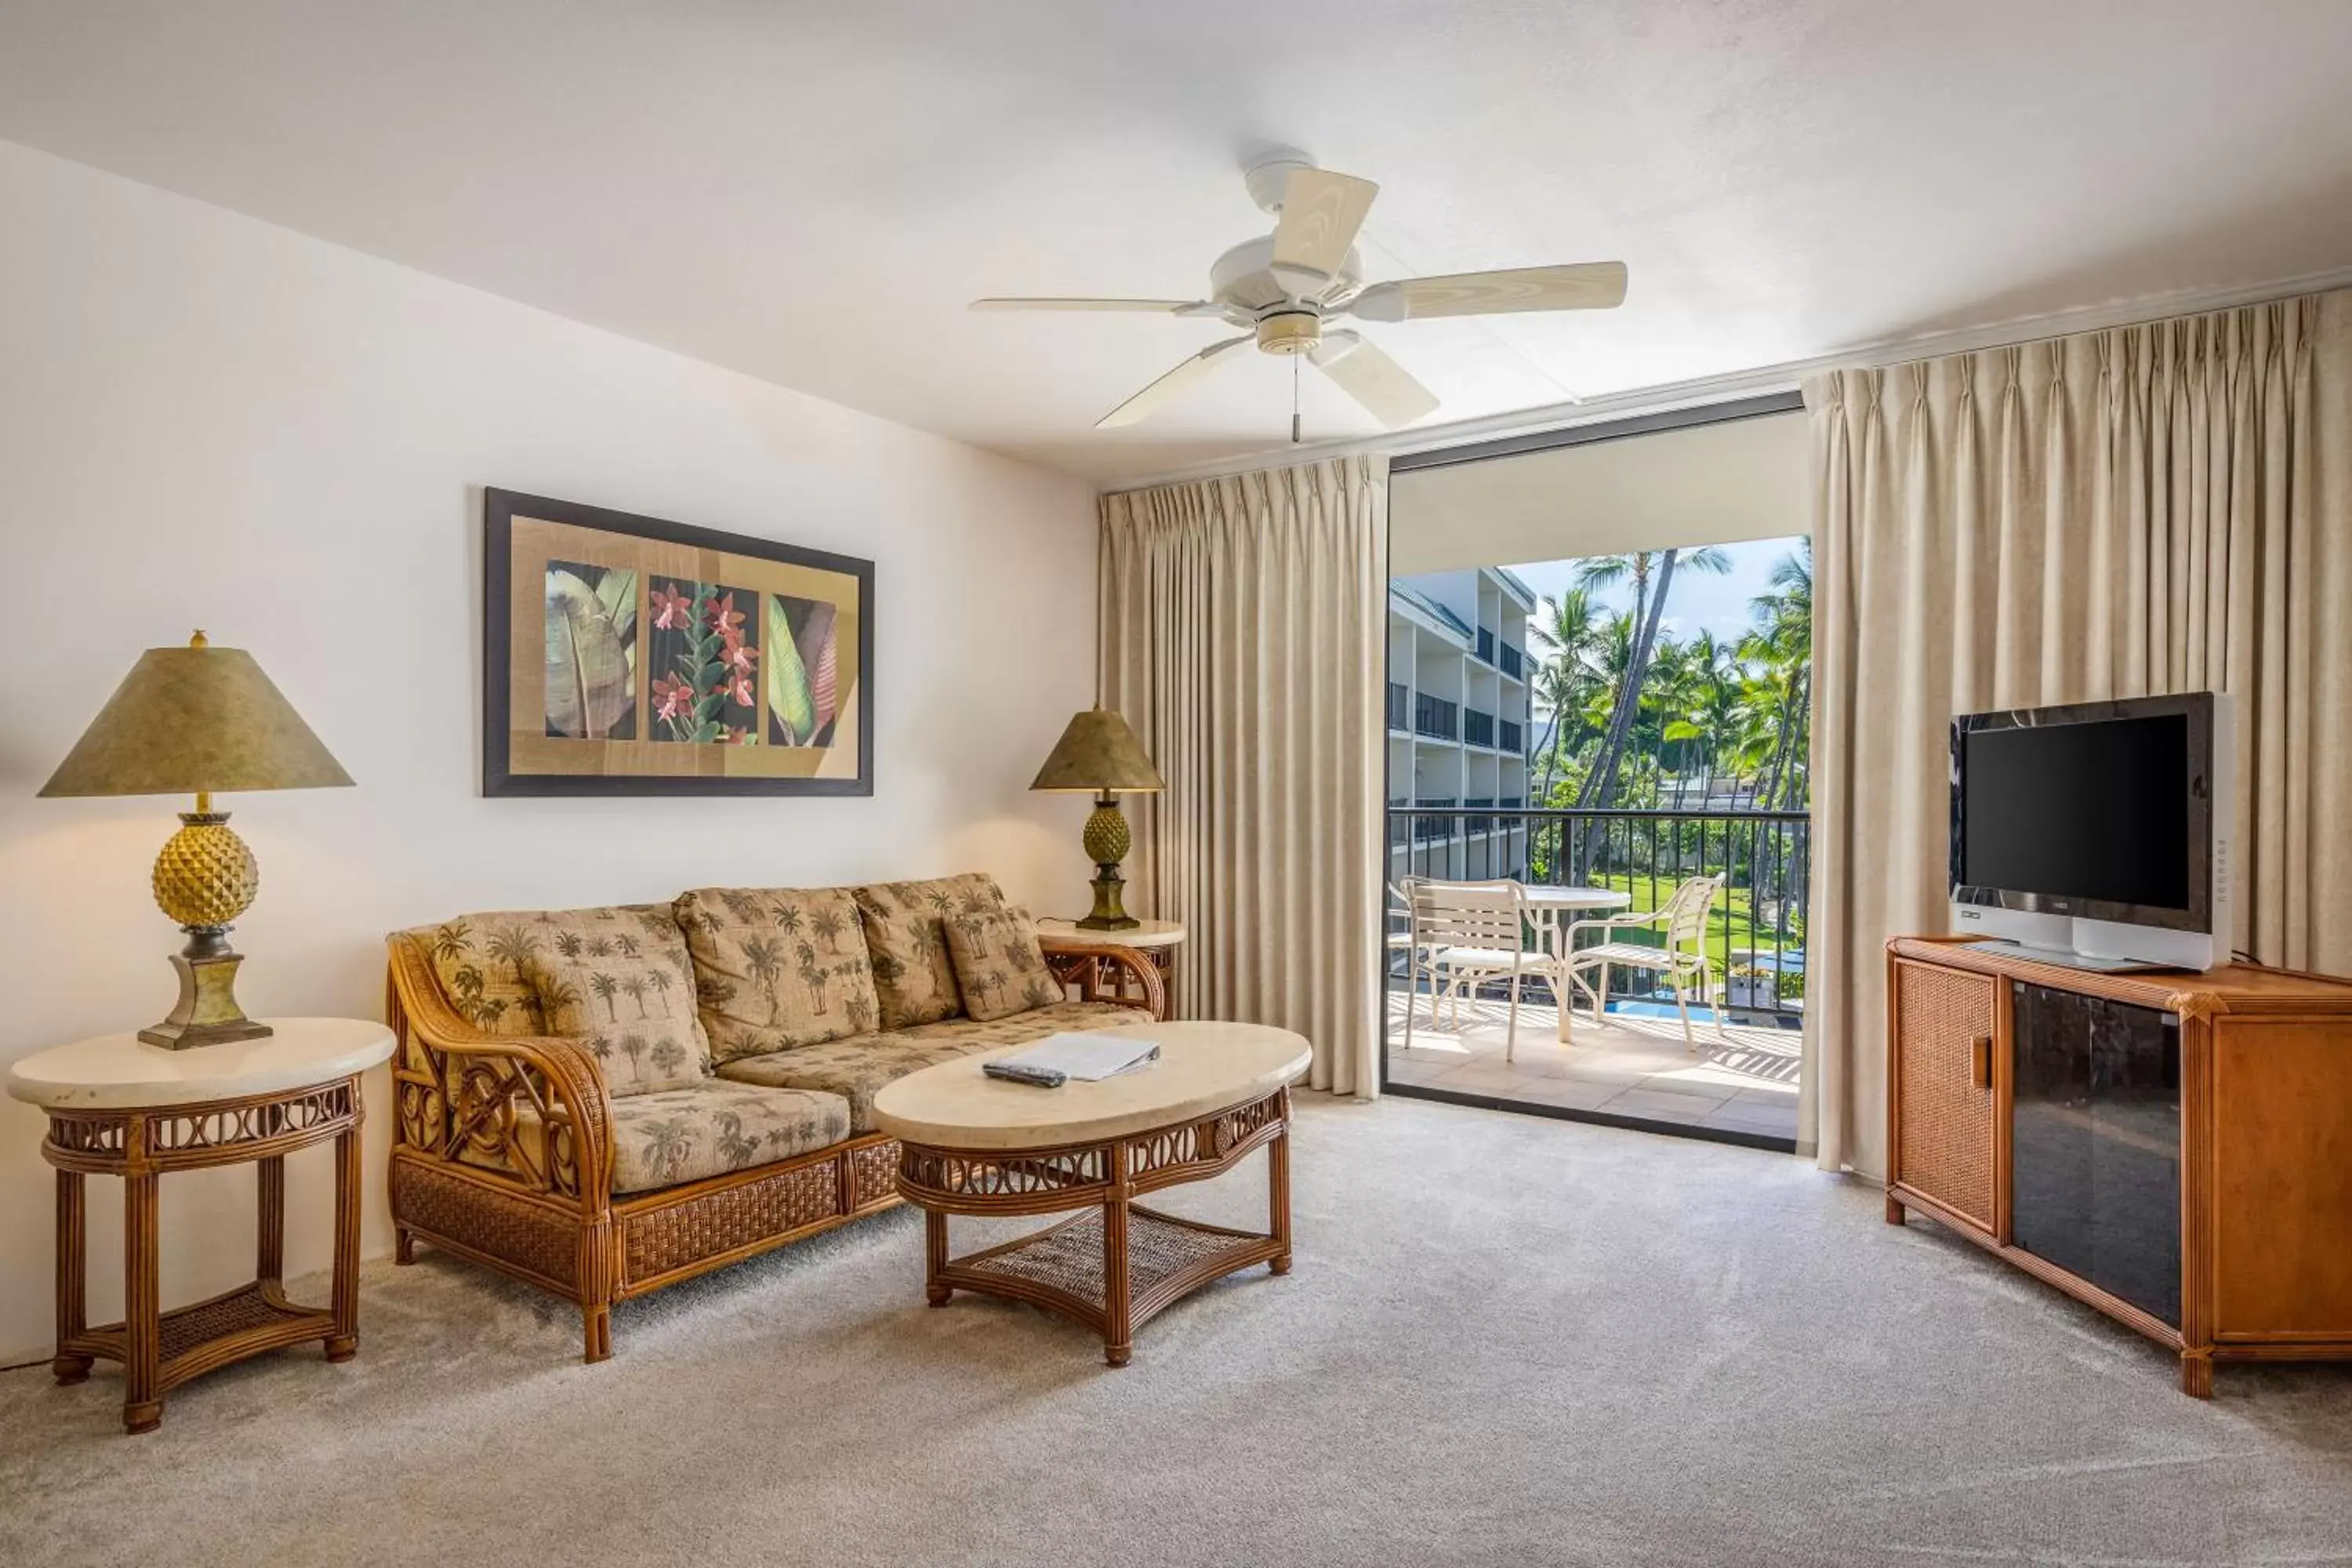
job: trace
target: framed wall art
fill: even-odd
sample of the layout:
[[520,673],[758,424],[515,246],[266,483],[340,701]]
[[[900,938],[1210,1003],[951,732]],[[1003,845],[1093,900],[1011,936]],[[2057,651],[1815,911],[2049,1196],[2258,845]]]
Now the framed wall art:
[[485,795],[868,795],[872,793],[873,562],[494,488],[486,491],[483,787]]

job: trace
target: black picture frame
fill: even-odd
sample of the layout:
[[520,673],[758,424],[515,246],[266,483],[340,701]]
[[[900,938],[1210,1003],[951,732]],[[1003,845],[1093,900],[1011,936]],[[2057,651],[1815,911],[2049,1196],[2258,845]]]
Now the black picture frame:
[[[873,561],[572,501],[495,488],[484,489],[484,535],[481,790],[485,797],[785,795],[870,796],[874,792],[875,564]],[[515,772],[510,749],[514,645],[513,608],[514,525],[518,517],[693,549],[719,552],[853,577],[858,596],[854,704],[857,749],[856,774],[823,777],[696,774]]]

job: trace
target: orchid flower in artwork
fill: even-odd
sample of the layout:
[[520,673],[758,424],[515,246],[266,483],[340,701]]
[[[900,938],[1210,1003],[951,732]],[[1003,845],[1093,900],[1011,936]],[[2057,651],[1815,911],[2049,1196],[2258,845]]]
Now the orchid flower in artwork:
[[649,590],[649,606],[654,612],[654,625],[657,629],[669,630],[689,629],[693,624],[695,600],[693,596],[682,591],[670,592],[656,584]]

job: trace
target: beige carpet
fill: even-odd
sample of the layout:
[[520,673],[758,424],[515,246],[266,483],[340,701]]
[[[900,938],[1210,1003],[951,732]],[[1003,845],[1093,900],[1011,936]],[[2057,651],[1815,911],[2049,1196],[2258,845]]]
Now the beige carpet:
[[[1888,1230],[1876,1195],[1780,1155],[1397,1100],[1369,1107],[1307,1098],[1296,1145],[1298,1268],[1285,1280],[1253,1272],[1181,1305],[1143,1330],[1131,1367],[1111,1373],[1082,1332],[1025,1308],[962,1298],[942,1311],[921,1305],[919,1219],[900,1213],[618,1310],[614,1361],[583,1367],[571,1310],[447,1258],[368,1270],[361,1359],[339,1369],[299,1351],[214,1375],[173,1394],[159,1434],[121,1437],[113,1377],[58,1390],[41,1371],[0,1375],[0,1561],[9,1564],[963,1563],[2301,1563],[2352,1562],[2352,1372],[2334,1367],[2223,1371],[2210,1405],[2178,1394],[2168,1357],[1924,1224]],[[1255,1163],[1182,1206],[1246,1222],[1263,1201]]]

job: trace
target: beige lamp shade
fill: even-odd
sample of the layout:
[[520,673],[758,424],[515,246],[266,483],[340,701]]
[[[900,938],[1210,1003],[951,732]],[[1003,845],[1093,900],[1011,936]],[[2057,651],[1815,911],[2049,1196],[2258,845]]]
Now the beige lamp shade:
[[1159,791],[1166,787],[1162,777],[1129,726],[1118,712],[1096,707],[1075,714],[1033,783],[1032,790],[1103,793]]
[[207,647],[199,632],[192,647],[152,648],[144,653],[39,793],[43,797],[226,792],[350,785],[353,782],[246,650]]

